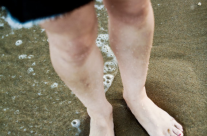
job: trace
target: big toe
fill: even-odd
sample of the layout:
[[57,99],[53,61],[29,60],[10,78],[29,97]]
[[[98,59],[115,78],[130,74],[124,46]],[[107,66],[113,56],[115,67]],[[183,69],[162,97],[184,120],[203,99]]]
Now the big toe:
[[183,136],[183,132],[177,128],[175,127],[174,126],[172,130],[175,135],[176,133],[176,136]]

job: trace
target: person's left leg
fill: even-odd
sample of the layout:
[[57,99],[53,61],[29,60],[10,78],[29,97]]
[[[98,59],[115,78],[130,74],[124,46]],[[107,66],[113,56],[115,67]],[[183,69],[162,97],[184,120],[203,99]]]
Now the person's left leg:
[[121,75],[124,88],[124,93],[123,91],[124,98],[128,106],[137,119],[140,123],[146,130],[150,136],[182,136],[182,126],[176,121],[166,112],[153,103],[149,98],[146,93],[145,84],[150,55],[150,51],[152,46],[153,35],[154,29],[154,20],[153,11],[150,0],[104,0],[104,3],[107,9],[109,16],[109,31],[110,43],[111,47],[115,54],[117,58]]

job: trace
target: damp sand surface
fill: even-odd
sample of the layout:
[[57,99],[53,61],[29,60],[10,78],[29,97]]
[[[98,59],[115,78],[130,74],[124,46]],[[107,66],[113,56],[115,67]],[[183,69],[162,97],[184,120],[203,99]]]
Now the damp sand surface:
[[[89,133],[89,124],[90,120],[84,107],[73,93],[65,85],[56,74],[51,64],[46,34],[40,27],[34,26],[28,29],[24,28],[15,30],[11,29],[3,17],[6,15],[5,10],[0,10],[0,136],[11,135],[18,135],[22,136],[37,135],[63,135],[76,136],[74,135],[87,136]],[[152,0],[155,17],[155,29],[153,47],[152,49],[146,86],[148,96],[160,107],[165,110],[183,125],[185,136],[206,136],[207,132],[207,90],[207,30],[207,1],[200,1],[203,4],[198,5],[199,1],[192,0],[186,1],[175,0],[173,1]],[[145,130],[141,127],[127,107],[123,99],[122,94],[123,87],[121,82],[120,73],[118,72],[114,79],[113,83],[106,94],[107,98],[114,107],[114,114],[115,132],[117,136],[148,136]],[[97,14],[99,21],[99,34],[107,34],[107,13],[103,6],[102,2],[98,1],[96,3]],[[108,61],[107,57],[104,57],[104,62]]]

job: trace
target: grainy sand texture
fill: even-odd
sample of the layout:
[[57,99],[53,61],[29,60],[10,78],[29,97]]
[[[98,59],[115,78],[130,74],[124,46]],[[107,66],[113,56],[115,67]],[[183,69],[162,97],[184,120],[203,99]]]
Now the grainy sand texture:
[[[56,74],[51,64],[47,39],[46,35],[44,30],[37,26],[12,30],[5,19],[6,15],[6,11],[0,9],[0,136],[12,135],[21,136],[43,136],[47,135],[56,136],[76,136],[74,135],[87,136],[89,133],[89,124],[90,120],[86,112],[85,108],[74,94],[65,85]],[[187,0],[152,0],[155,18],[155,28],[154,39],[146,85],[148,96],[160,107],[165,110],[183,125],[185,136],[207,136],[207,1]],[[107,98],[114,108],[114,120],[116,136],[148,136],[147,132],[143,129],[127,107],[123,99],[122,94],[123,87],[121,81],[120,73],[114,73],[115,78],[110,88],[106,93]],[[107,23],[107,13],[101,1],[97,1],[95,6],[99,23],[99,35],[103,34],[107,36],[108,32]],[[108,44],[107,39],[100,39],[101,43]],[[104,61],[110,61],[111,59],[104,57]],[[71,125],[71,121],[76,121],[76,125]]]

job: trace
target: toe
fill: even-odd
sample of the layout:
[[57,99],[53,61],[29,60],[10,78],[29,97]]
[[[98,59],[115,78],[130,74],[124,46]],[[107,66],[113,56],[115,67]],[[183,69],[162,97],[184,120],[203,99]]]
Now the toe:
[[175,127],[171,130],[177,135],[175,136],[183,136],[183,135],[182,131],[178,129]]
[[183,129],[182,125],[181,125],[177,122],[174,120],[173,122],[176,127],[181,131],[183,131]]
[[173,131],[172,129],[168,129],[167,131],[168,135],[166,136],[177,136]]
[[178,136],[176,134],[171,131],[170,136]]

